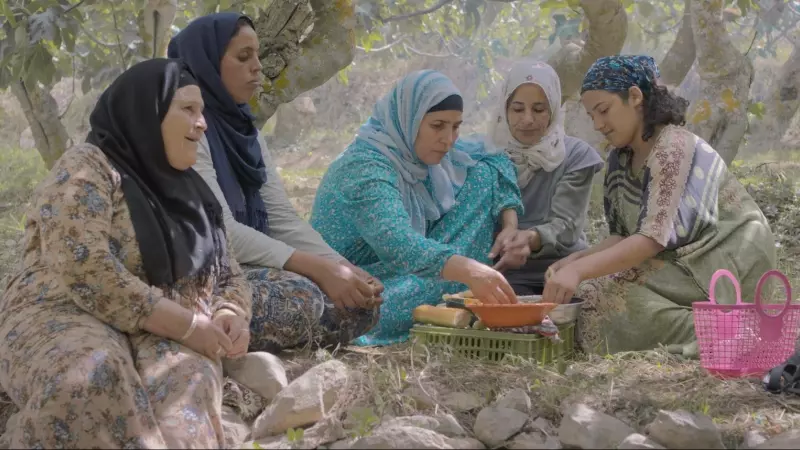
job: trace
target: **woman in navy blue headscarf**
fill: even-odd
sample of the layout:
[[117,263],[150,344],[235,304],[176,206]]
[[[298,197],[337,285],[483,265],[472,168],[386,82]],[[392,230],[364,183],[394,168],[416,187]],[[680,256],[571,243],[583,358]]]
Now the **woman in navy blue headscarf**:
[[195,74],[205,102],[204,113],[208,129],[198,149],[198,161],[194,168],[203,177],[222,204],[226,229],[236,258],[245,268],[254,292],[250,350],[275,352],[311,341],[322,346],[348,342],[368,331],[377,322],[382,288],[381,283],[349,263],[327,245],[316,231],[298,216],[289,200],[264,141],[254,124],[254,118],[248,104],[262,81],[258,39],[251,18],[237,13],[220,13],[197,18],[171,40],[168,50],[170,57],[181,57]]

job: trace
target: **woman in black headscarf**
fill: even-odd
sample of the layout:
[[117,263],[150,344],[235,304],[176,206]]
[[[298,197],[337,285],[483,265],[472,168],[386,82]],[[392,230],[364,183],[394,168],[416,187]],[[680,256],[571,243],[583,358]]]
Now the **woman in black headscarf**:
[[258,40],[251,20],[242,14],[226,12],[196,18],[170,41],[168,56],[184,59],[197,78],[206,104],[204,115],[209,126],[200,144],[196,169],[209,185],[221,203],[235,258],[244,265],[254,292],[251,350],[273,352],[311,342],[322,346],[344,344],[366,333],[378,321],[382,284],[334,251],[308,223],[300,218],[289,200],[271,155],[253,122],[254,118],[248,105],[262,79]]
[[90,117],[91,130],[86,143],[67,150],[38,189],[27,219],[23,261],[0,300],[0,365],[0,383],[20,410],[17,427],[7,430],[13,448],[218,448],[225,444],[221,422],[222,384],[221,358],[237,358],[245,353],[249,342],[250,290],[235,262],[228,255],[221,208],[210,189],[193,169],[199,140],[206,127],[201,94],[194,77],[180,60],[153,59],[136,65],[124,73],[103,93]]

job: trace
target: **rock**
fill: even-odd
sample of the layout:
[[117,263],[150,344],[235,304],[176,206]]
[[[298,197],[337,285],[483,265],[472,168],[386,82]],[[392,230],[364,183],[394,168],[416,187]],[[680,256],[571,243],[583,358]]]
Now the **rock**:
[[481,410],[476,418],[473,430],[477,438],[489,447],[493,448],[502,444],[512,436],[520,431],[525,425],[529,417],[528,415],[515,409],[494,406],[490,406]]
[[466,436],[466,432],[452,415],[445,415],[433,417],[421,415],[407,416],[388,419],[382,423],[381,428],[406,427],[417,427],[431,430],[449,437],[459,437]]
[[576,447],[585,449],[596,448],[615,448],[628,436],[635,433],[635,430],[618,419],[596,411],[581,403],[567,407],[557,433],[563,446]]
[[767,438],[760,431],[756,430],[749,430],[745,432],[744,441],[741,448],[748,449],[753,449],[767,441]]
[[664,447],[653,441],[647,437],[643,435],[638,433],[634,433],[625,438],[622,442],[617,448],[620,449],[664,449]]
[[660,410],[653,422],[648,427],[648,434],[653,440],[670,449],[693,449],[697,448],[714,449],[724,449],[721,434],[718,428],[708,416],[699,414],[693,414],[683,410],[673,411]]
[[541,432],[548,436],[552,436],[556,435],[557,431],[553,424],[548,420],[542,417],[538,417],[525,427],[528,432],[529,431]]
[[[279,436],[271,436],[254,441],[262,448],[267,449],[317,448],[330,443],[340,442],[340,440],[345,438],[345,433],[340,423],[333,418],[326,418],[313,426],[303,431],[303,436],[301,440],[294,443],[290,442],[286,433]],[[252,442],[243,445],[242,448],[253,448]]]
[[340,391],[346,387],[349,375],[347,366],[339,360],[329,360],[310,369],[291,383],[276,396],[273,401],[256,419],[252,428],[252,437],[257,440],[267,436],[280,434],[291,428],[301,427],[312,424],[322,419],[339,397]]
[[458,438],[449,438],[448,443],[453,449],[476,450],[483,450],[487,447],[480,441],[476,439],[472,438],[464,437]]
[[463,392],[450,392],[445,395],[442,401],[442,405],[446,407],[455,413],[471,411],[482,407],[487,403],[484,399],[474,394]]
[[271,402],[280,391],[288,385],[286,372],[281,360],[276,356],[266,352],[251,352],[238,359],[223,359],[223,369],[225,374],[263,397],[267,402]]
[[789,449],[793,448],[797,449],[800,448],[800,429],[794,429],[775,436],[760,444],[754,447],[756,449]]
[[498,398],[494,404],[494,406],[502,407],[511,409],[515,409],[528,415],[531,413],[531,401],[529,395],[525,390],[517,388],[507,392]]
[[338,447],[336,448],[363,449],[452,449],[449,438],[433,431],[422,428],[410,426],[398,426],[396,427],[380,427],[374,430],[370,435],[357,439],[351,443],[349,447]]
[[507,447],[512,450],[520,449],[550,449],[557,450],[562,448],[560,441],[556,437],[546,435],[540,432],[533,432],[531,433],[524,433],[517,435]]

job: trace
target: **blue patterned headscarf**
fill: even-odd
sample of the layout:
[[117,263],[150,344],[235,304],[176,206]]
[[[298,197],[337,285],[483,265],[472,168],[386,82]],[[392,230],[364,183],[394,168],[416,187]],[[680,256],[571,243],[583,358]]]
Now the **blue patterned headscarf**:
[[449,78],[437,71],[425,70],[411,73],[396,83],[392,90],[377,102],[369,119],[359,130],[353,146],[364,144],[387,157],[401,176],[400,190],[405,208],[410,217],[414,229],[425,236],[428,221],[435,221],[453,207],[456,195],[465,181],[468,169],[477,161],[472,157],[484,152],[483,142],[458,140],[439,165],[427,166],[416,156],[414,145],[423,117],[430,109],[451,95],[461,95],[459,91]]
[[626,91],[633,86],[637,86],[644,92],[648,92],[655,86],[660,75],[656,62],[652,57],[644,55],[616,55],[600,58],[592,64],[584,77],[580,93],[591,90],[602,90],[612,92],[619,92]]

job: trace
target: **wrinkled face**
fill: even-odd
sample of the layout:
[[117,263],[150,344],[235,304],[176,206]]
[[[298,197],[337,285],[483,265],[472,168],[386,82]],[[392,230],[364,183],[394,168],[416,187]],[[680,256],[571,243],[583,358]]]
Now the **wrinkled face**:
[[510,133],[516,140],[525,145],[533,145],[539,142],[546,132],[550,124],[551,112],[550,106],[544,90],[537,84],[526,83],[519,86],[512,95],[507,105],[506,113]]
[[175,94],[168,110],[161,124],[161,128],[167,160],[173,168],[183,171],[193,166],[197,159],[197,146],[207,127],[202,113],[204,106],[199,86],[191,85],[178,89]]
[[459,133],[459,128],[462,122],[462,111],[437,111],[435,112],[427,113],[423,118],[414,143],[414,151],[418,158],[426,165],[438,165],[451,148],[458,137]]
[[262,76],[261,72],[262,66],[258,58],[259,43],[255,31],[248,24],[240,27],[237,33],[230,41],[222,58],[220,68],[222,82],[229,93],[238,104],[247,103],[261,83]]
[[641,135],[642,119],[641,107],[643,102],[643,95],[640,89],[634,86],[629,89],[627,101],[622,99],[619,94],[601,90],[593,90],[584,92],[581,97],[581,102],[593,121],[594,129],[604,134],[607,140],[616,148],[622,148],[628,146],[637,138],[637,134]]

